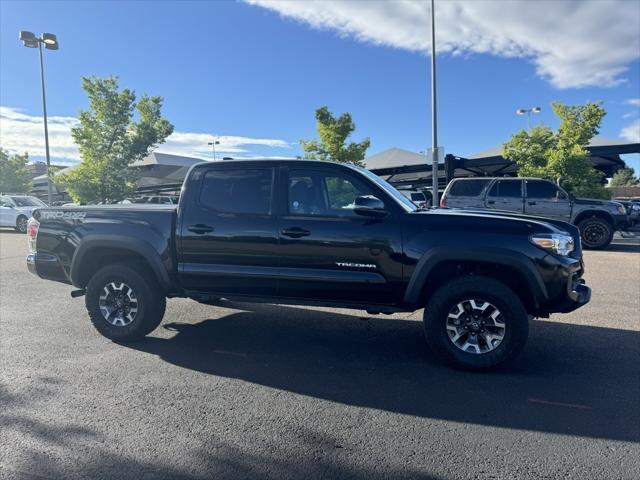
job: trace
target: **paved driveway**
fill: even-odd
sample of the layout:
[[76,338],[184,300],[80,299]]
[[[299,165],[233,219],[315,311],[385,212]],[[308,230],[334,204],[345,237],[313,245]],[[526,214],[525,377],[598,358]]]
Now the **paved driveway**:
[[568,478],[640,478],[640,254],[630,245],[617,245],[605,252],[586,252],[586,280],[594,289],[592,303],[575,313],[534,322],[526,351],[509,369],[489,374],[471,374],[442,367],[426,349],[422,339],[420,313],[377,317],[358,311],[225,303],[213,308],[182,299],[169,300],[164,324],[145,341],[124,347],[100,337],[89,324],[82,299],[70,299],[68,286],[41,280],[28,274],[24,264],[25,236],[3,231],[0,235],[0,478],[409,478],[457,479]]

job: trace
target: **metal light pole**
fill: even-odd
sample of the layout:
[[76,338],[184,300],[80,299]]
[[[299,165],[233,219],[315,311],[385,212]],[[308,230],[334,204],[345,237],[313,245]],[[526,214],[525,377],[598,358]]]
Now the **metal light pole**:
[[208,145],[213,147],[213,153],[214,161],[216,161],[216,154],[215,145],[219,144],[221,143],[217,140],[212,141],[214,142],[208,142]]
[[48,126],[46,104],[43,56],[42,47],[44,43],[45,49],[58,50],[59,46],[56,35],[49,33],[43,33],[38,39],[34,33],[26,31],[19,31],[19,37],[25,47],[30,48],[39,48],[39,53],[41,80],[41,86],[43,109],[45,140],[46,163],[48,198],[48,204],[51,205],[52,201],[52,188],[50,174],[50,154],[48,134]]
[[516,110],[516,114],[520,116],[527,114],[528,118],[528,132],[532,131],[531,130],[531,113],[540,113],[541,111],[541,107],[533,107],[529,109],[520,109]]
[[437,120],[436,87],[436,57],[435,34],[435,1],[431,0],[431,91],[432,113],[432,150],[431,154],[432,160],[432,206],[439,207],[438,193],[438,165]]

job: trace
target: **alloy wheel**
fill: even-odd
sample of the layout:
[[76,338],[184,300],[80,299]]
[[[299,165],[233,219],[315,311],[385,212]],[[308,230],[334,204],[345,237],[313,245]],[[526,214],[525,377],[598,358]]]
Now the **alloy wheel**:
[[105,320],[112,325],[122,327],[126,326],[133,322],[138,312],[138,299],[133,289],[128,285],[122,282],[110,282],[104,286],[102,294],[99,298],[99,305],[100,311]]
[[602,225],[598,223],[590,223],[584,230],[583,234],[583,238],[585,242],[588,246],[596,246],[601,244],[608,236],[608,232],[606,228]]
[[25,217],[20,217],[18,220],[17,225],[18,231],[21,233],[26,233],[28,224],[28,219]]
[[497,348],[503,341],[506,331],[506,325],[499,309],[494,305],[487,301],[479,299],[468,299],[459,302],[450,310],[446,322],[446,329],[449,340],[458,348],[466,353],[481,354],[489,352]]

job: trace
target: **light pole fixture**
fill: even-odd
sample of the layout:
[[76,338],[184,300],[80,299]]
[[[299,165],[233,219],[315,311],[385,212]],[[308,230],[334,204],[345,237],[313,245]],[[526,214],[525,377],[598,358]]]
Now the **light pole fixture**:
[[431,92],[432,114],[432,149],[431,153],[432,163],[432,206],[437,208],[439,205],[438,194],[438,158],[439,156],[437,138],[437,116],[436,93],[436,55],[435,32],[435,1],[431,0]]
[[43,109],[44,123],[47,176],[48,202],[50,206],[52,202],[52,188],[50,174],[50,155],[47,118],[44,71],[42,46],[50,50],[59,50],[59,44],[56,35],[51,33],[44,33],[38,38],[33,32],[25,31],[19,31],[19,38],[25,47],[30,48],[38,48],[39,52],[41,81],[41,86]]
[[213,152],[214,162],[216,159],[216,153],[215,146],[220,144],[221,143],[217,140],[212,141],[214,142],[208,142],[208,145],[213,147]]
[[521,108],[516,110],[516,114],[520,116],[522,116],[526,114],[528,117],[528,132],[530,132],[531,128],[531,113],[540,113],[541,111],[541,107],[537,106],[529,109],[523,109]]

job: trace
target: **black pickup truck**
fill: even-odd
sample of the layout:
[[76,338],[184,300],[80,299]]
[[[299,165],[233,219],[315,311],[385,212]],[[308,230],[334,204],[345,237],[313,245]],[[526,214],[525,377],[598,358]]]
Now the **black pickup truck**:
[[131,205],[36,209],[28,227],[29,251],[28,269],[42,278],[75,285],[72,296],[86,295],[86,308],[96,329],[111,340],[125,342],[137,340],[154,330],[163,318],[167,297],[188,297],[207,304],[218,304],[222,299],[289,304],[332,306],[363,309],[373,314],[424,309],[424,329],[428,345],[442,359],[456,366],[477,370],[490,368],[514,358],[522,349],[527,339],[529,318],[575,310],[589,301],[591,291],[581,278],[584,269],[578,228],[564,222],[530,217],[448,209],[421,210],[381,178],[357,166],[302,160],[234,160],[194,165],[185,180],[178,207]]

